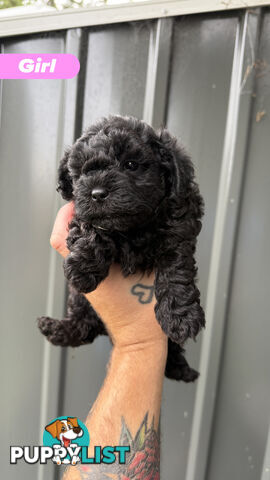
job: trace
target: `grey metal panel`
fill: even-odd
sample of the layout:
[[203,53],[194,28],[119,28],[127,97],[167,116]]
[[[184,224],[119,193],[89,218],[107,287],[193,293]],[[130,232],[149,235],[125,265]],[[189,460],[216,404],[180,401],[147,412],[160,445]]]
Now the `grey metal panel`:
[[[1,464],[1,474],[10,480],[20,478],[37,479],[37,466],[29,466],[22,463],[15,466],[9,466],[9,445],[32,445],[39,444],[40,437],[41,379],[44,340],[38,331],[35,321],[37,316],[45,312],[48,305],[47,291],[50,272],[50,252],[49,239],[54,214],[56,162],[59,110],[61,94],[61,81],[53,80],[49,82],[40,81],[8,80],[3,83],[0,142],[0,213],[1,219],[0,282],[1,300],[0,305],[1,327],[1,338],[0,359],[1,365],[8,365],[8,372],[1,381],[1,402],[2,422],[1,449],[4,453]],[[16,42],[10,41],[4,44],[4,53],[40,53],[61,52],[63,48],[63,37],[58,35],[48,38],[22,39]],[[58,312],[62,311],[63,303],[61,284],[54,305]],[[60,350],[52,352],[51,357],[56,373],[60,360]],[[57,403],[57,392],[52,390],[50,398]]]
[[[176,19],[175,24],[173,47],[173,58],[168,105],[167,125],[170,131],[182,139],[192,156],[201,190],[205,200],[206,210],[198,245],[199,283],[202,294],[203,303],[205,303],[213,232],[225,128],[236,30],[237,26],[237,16],[228,15],[224,16],[214,15],[210,16],[198,16]],[[162,460],[162,478],[185,478],[196,385],[181,384],[165,381],[164,404],[162,415],[162,426],[164,454]],[[199,368],[200,340],[195,345],[192,341],[187,347],[187,355],[190,362],[195,368]]]
[[138,117],[142,117],[147,66],[149,38],[150,34],[151,22],[137,22],[137,23],[98,28],[89,31],[89,37],[87,70],[85,100],[83,124],[85,128],[99,117],[108,115],[108,113],[133,115]]
[[255,66],[257,84],[251,118],[251,127],[246,151],[247,159],[237,242],[235,252],[234,267],[231,283],[231,293],[227,317],[227,327],[220,381],[212,440],[212,447],[207,478],[213,480],[217,478],[224,480],[229,478],[253,480],[260,478],[268,431],[270,396],[269,370],[270,360],[269,340],[270,334],[269,311],[269,277],[270,265],[269,244],[270,222],[269,214],[270,194],[270,164],[269,160],[270,140],[270,120],[267,114],[259,120],[258,112],[270,112],[270,75],[268,66],[270,61],[270,16],[268,11],[264,17],[259,50]]
[[215,216],[217,195],[225,128],[235,39],[237,23],[237,16],[225,15],[197,16],[178,18],[175,22],[171,84],[168,100],[167,126],[186,146],[195,165],[196,173],[205,202],[205,215],[203,219],[203,227],[199,239],[198,251],[200,287],[205,300]]
[[[148,55],[148,45],[150,34],[151,22],[141,23],[121,25],[95,29],[89,31],[89,37],[83,123],[84,128],[101,116],[111,113],[129,114],[142,117],[143,113],[144,97]],[[81,418],[85,418],[98,393],[106,373],[106,364],[109,358],[110,344],[108,338],[100,337],[91,345],[83,346],[78,349],[68,349],[66,358],[65,377],[65,385],[63,395],[62,415],[75,415]]]

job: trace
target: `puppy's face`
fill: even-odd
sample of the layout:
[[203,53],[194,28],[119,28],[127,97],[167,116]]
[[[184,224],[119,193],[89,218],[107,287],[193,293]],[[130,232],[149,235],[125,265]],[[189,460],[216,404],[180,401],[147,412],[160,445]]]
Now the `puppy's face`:
[[73,180],[73,189],[76,212],[78,217],[83,221],[105,229],[123,231],[140,225],[148,221],[153,215],[157,207],[165,195],[165,181],[158,159],[151,147],[130,131],[101,131],[86,142],[79,141],[72,147],[69,163],[69,171]]

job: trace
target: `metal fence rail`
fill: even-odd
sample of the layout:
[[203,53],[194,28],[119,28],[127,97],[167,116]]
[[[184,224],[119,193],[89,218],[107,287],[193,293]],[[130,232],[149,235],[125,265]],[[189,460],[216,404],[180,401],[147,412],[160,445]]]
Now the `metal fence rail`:
[[0,17],[0,37],[56,30],[88,26],[100,25],[149,19],[165,18],[180,15],[186,15],[207,12],[213,12],[233,10],[245,7],[245,8],[263,6],[269,6],[268,0],[205,0],[166,0],[150,0],[144,2],[99,6],[75,9],[67,9],[63,11],[34,13],[23,16]]

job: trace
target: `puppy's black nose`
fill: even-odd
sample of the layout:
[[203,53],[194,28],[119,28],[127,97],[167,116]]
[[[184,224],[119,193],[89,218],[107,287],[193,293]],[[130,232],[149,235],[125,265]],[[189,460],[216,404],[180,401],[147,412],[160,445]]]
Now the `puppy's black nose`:
[[93,189],[91,193],[93,201],[103,201],[108,195],[108,191],[105,189],[101,187],[97,187]]

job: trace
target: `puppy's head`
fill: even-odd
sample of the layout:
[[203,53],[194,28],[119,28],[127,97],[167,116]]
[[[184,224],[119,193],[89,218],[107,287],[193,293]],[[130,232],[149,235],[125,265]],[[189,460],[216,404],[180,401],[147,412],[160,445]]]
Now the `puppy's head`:
[[78,424],[77,418],[68,417],[67,420],[60,420],[58,419],[45,427],[45,430],[49,432],[53,437],[58,439],[65,447],[68,447],[73,440],[83,435],[83,432],[81,428]]
[[92,126],[66,151],[59,168],[58,190],[66,200],[74,199],[77,216],[84,222],[98,226],[105,229],[123,231],[144,224],[153,217],[163,200],[175,197],[179,192],[187,191],[187,184],[192,180],[193,172],[190,162],[184,153],[177,145],[167,131],[163,130],[156,132],[144,122],[131,117],[111,116],[101,120]]

